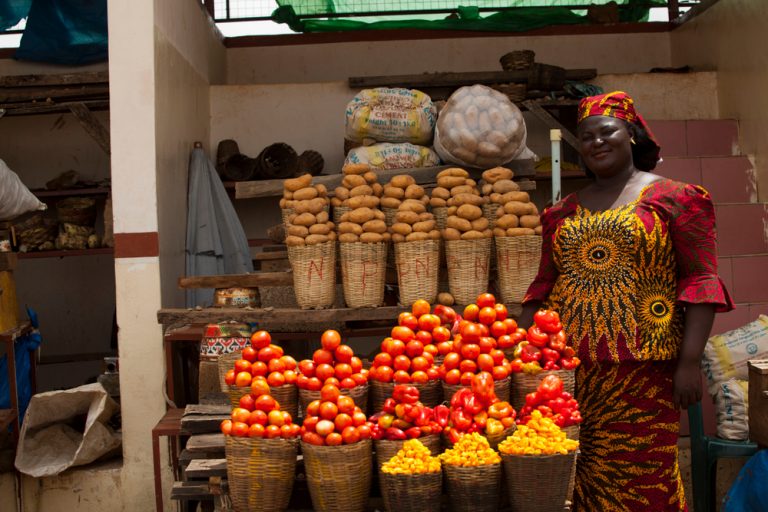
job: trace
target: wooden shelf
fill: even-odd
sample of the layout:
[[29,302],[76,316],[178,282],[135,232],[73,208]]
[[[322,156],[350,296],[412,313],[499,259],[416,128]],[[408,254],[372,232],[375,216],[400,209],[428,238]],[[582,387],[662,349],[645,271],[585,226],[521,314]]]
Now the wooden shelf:
[[15,328],[6,331],[0,332],[0,342],[8,343],[13,342],[18,338],[23,336],[29,333],[34,329],[30,322],[26,321],[19,326]]
[[58,250],[44,251],[24,252],[16,253],[19,259],[34,259],[47,258],[83,256],[104,255],[110,255],[114,254],[114,248],[110,247],[101,247],[101,248],[77,250]]
[[46,190],[44,189],[30,190],[37,198],[51,197],[86,196],[93,195],[110,195],[111,189],[107,187],[93,187],[91,188],[78,188],[58,190]]

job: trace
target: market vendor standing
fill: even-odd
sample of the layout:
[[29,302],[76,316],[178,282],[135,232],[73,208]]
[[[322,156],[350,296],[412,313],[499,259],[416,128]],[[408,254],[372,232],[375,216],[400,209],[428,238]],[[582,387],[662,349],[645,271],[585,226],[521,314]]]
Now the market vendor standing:
[[539,271],[524,300],[520,324],[527,328],[536,309],[544,305],[557,311],[581,362],[576,375],[577,396],[584,419],[581,428],[574,506],[578,511],[670,511],[687,510],[678,465],[678,441],[680,410],[701,400],[700,360],[716,312],[732,310],[732,301],[718,276],[714,210],[710,195],[701,187],[673,181],[651,173],[658,160],[660,149],[627,93],[615,92],[583,99],[579,106],[578,137],[581,157],[593,182],[582,190],[567,197],[543,213],[542,257]]

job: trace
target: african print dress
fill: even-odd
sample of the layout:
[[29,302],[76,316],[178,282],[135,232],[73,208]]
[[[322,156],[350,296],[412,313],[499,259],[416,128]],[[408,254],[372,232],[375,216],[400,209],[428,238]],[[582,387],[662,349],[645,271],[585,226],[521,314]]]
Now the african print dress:
[[569,338],[583,364],[577,369],[577,396],[584,420],[581,427],[574,506],[578,511],[686,511],[684,492],[678,469],[677,448],[680,412],[674,408],[672,379],[682,338],[684,303],[713,303],[719,312],[732,309],[732,302],[717,274],[713,202],[703,188],[663,179],[646,186],[635,201],[617,208],[595,213],[579,205],[574,193],[543,213],[542,265],[524,300],[544,301],[546,305],[558,311]]

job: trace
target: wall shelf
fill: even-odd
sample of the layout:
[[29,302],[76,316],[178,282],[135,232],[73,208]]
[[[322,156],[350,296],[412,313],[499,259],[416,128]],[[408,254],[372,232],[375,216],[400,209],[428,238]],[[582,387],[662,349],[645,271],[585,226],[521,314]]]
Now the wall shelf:
[[107,254],[111,255],[114,254],[114,248],[110,247],[102,247],[100,248],[77,250],[62,250],[40,251],[20,253],[16,253],[19,259],[32,259],[64,257],[102,255]]
[[44,190],[46,189],[30,190],[37,198],[53,197],[85,196],[94,195],[110,195],[111,189],[107,187],[91,187],[89,188],[78,188],[58,190]]

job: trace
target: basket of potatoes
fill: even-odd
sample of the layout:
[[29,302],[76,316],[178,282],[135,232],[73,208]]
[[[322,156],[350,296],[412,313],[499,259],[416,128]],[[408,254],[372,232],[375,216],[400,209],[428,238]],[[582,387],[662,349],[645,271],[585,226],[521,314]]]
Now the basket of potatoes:
[[511,192],[520,190],[520,186],[511,179],[514,177],[514,172],[510,169],[503,167],[497,167],[484,171],[482,175],[482,194],[487,200],[483,207],[484,216],[488,219],[492,229],[494,228],[499,207],[509,200],[505,194]]
[[279,203],[283,222],[287,227],[288,218],[295,213],[304,213],[296,211],[296,206],[298,202],[315,201],[315,205],[322,205],[322,209],[327,212],[329,211],[329,202],[327,198],[327,191],[325,186],[321,184],[312,186],[312,175],[307,173],[296,178],[285,180],[283,196]]
[[379,209],[380,199],[374,195],[371,187],[367,185],[358,185],[350,191],[350,197],[345,201],[350,210],[342,214],[337,228],[344,295],[347,306],[352,308],[365,307],[375,307],[383,304],[386,273],[387,247],[390,239],[383,212]]
[[527,192],[511,190],[502,194],[493,202],[497,206],[495,226],[493,230],[496,248],[498,287],[503,303],[517,303],[521,302],[528,287],[535,277],[538,270],[541,253],[541,224],[537,208],[530,200]]
[[343,167],[342,172],[345,175],[340,186],[334,190],[334,196],[331,201],[334,223],[338,225],[341,216],[350,210],[348,202],[352,192],[356,187],[367,186],[371,187],[372,195],[381,197],[383,186],[378,183],[377,174],[371,170],[368,164],[348,164]]
[[464,305],[472,303],[477,296],[488,288],[492,235],[488,220],[483,216],[482,206],[486,200],[479,193],[476,187],[469,185],[449,186],[462,180],[474,182],[460,175],[459,170],[454,171],[456,175],[445,175],[438,179],[438,185],[451,189],[452,197],[448,200],[446,226],[442,233],[442,237],[445,242],[446,261],[450,291],[458,304]]
[[385,214],[385,218],[387,226],[391,226],[395,221],[395,216],[402,202],[406,200],[414,200],[422,202],[425,207],[429,204],[429,198],[426,194],[424,188],[416,184],[414,177],[404,174],[394,176],[383,188],[381,203],[382,210]]
[[440,253],[440,232],[437,228],[437,224],[432,214],[426,211],[426,207],[421,199],[405,199],[400,204],[395,214],[393,223],[390,230],[394,247],[399,290],[399,303],[408,306],[420,298],[432,303],[436,299],[438,288]]

